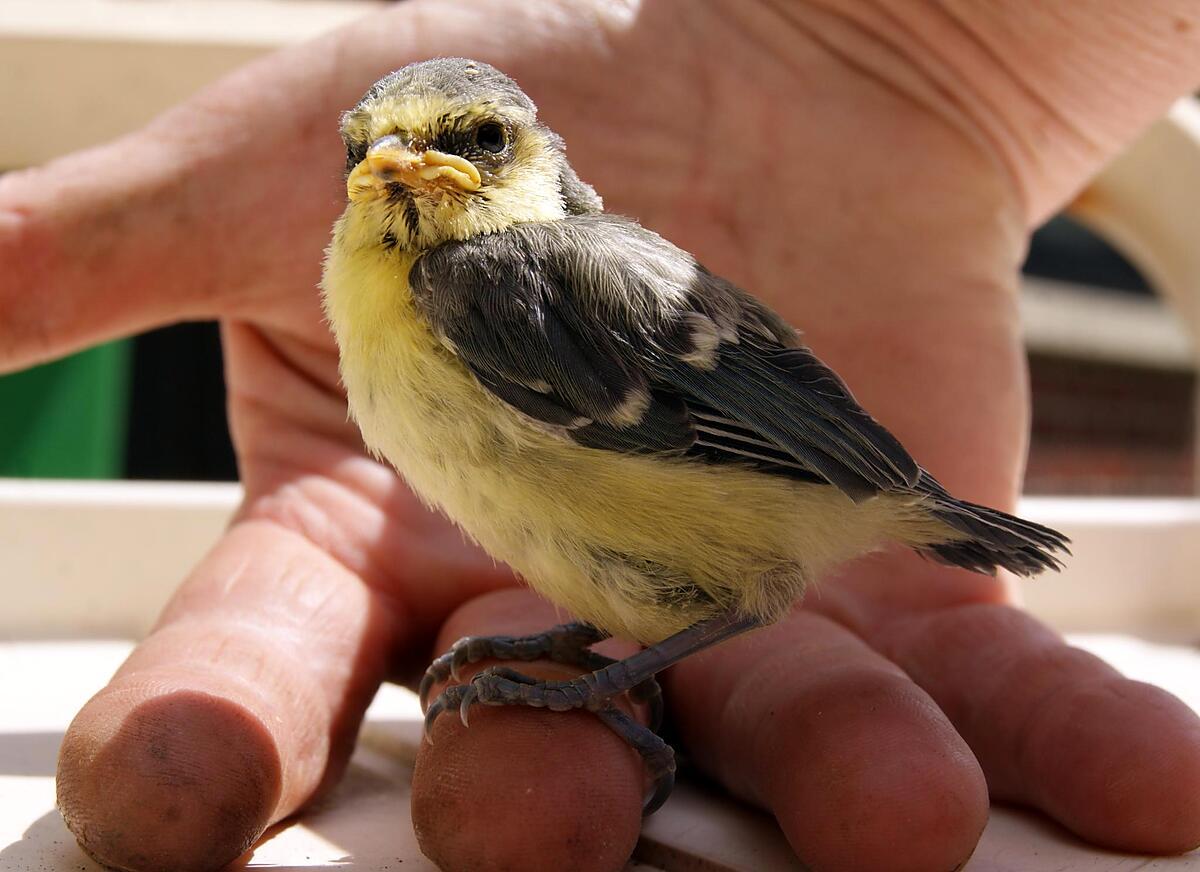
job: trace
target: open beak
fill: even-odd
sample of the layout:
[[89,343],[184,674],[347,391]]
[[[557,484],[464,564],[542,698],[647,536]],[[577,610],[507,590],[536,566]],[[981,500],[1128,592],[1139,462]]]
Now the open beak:
[[431,188],[444,181],[467,191],[479,190],[481,180],[479,172],[471,162],[459,156],[431,150],[418,154],[409,150],[398,136],[385,136],[374,142],[368,150],[365,157],[350,173],[347,179],[347,194],[350,200],[358,202],[373,199],[385,193],[387,184],[398,182],[412,188]]

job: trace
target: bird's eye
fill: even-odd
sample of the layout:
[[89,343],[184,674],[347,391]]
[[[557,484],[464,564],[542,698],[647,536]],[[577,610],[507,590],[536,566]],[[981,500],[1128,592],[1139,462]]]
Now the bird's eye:
[[504,150],[507,143],[505,128],[497,122],[486,122],[477,128],[475,136],[476,144],[482,149],[490,153],[498,153]]

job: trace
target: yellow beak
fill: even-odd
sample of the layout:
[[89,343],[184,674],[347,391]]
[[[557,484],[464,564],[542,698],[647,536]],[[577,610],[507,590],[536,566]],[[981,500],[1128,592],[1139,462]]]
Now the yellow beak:
[[418,155],[405,147],[398,136],[386,136],[373,143],[368,150],[365,157],[350,173],[347,179],[347,196],[354,202],[373,199],[384,193],[387,184],[398,182],[410,187],[431,187],[444,180],[466,191],[478,191],[481,181],[480,173],[471,162],[457,155],[430,150]]

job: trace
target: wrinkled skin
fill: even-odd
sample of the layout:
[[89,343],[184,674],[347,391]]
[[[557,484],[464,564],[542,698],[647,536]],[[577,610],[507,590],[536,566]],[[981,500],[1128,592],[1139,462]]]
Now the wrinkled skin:
[[[1021,478],[1028,410],[1013,291],[1028,229],[1058,207],[1105,159],[1200,78],[1195,4],[1163,0],[1126,19],[1117,0],[1044,10],[1040,4],[782,2],[537,3],[401,3],[333,35],[253,63],[122,141],[0,180],[0,366],[17,368],[105,338],[184,318],[217,317],[223,322],[232,427],[247,496],[235,523],[180,588],[153,632],[69,728],[60,763],[60,805],[71,828],[99,860],[135,870],[215,868],[337,779],[364,708],[381,679],[410,676],[463,634],[538,629],[559,618],[417,504],[389,469],[364,455],[338,386],[335,349],[321,320],[315,286],[330,225],[342,203],[337,115],[382,73],[424,56],[459,54],[490,61],[518,78],[568,144],[571,160],[616,211],[631,214],[776,306],[923,463],[960,496],[1010,509]],[[1200,844],[1200,722],[1172,696],[1121,677],[1012,607],[1007,584],[888,553],[846,568],[783,622],[681,664],[665,680],[671,712],[689,756],[736,794],[773,812],[799,856],[813,869],[952,869],[969,857],[985,822],[989,798],[1033,805],[1092,843],[1133,851],[1178,852]],[[638,759],[587,715],[485,709],[466,731],[447,717],[419,757],[412,812],[424,849],[447,869],[619,869],[636,838],[642,781]]]

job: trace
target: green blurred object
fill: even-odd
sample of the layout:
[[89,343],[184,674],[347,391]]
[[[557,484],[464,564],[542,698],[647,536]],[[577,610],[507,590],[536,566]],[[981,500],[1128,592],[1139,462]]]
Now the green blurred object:
[[67,358],[0,378],[0,476],[51,478],[120,478],[123,472],[127,414],[129,397],[131,342],[124,341],[105,344]]

